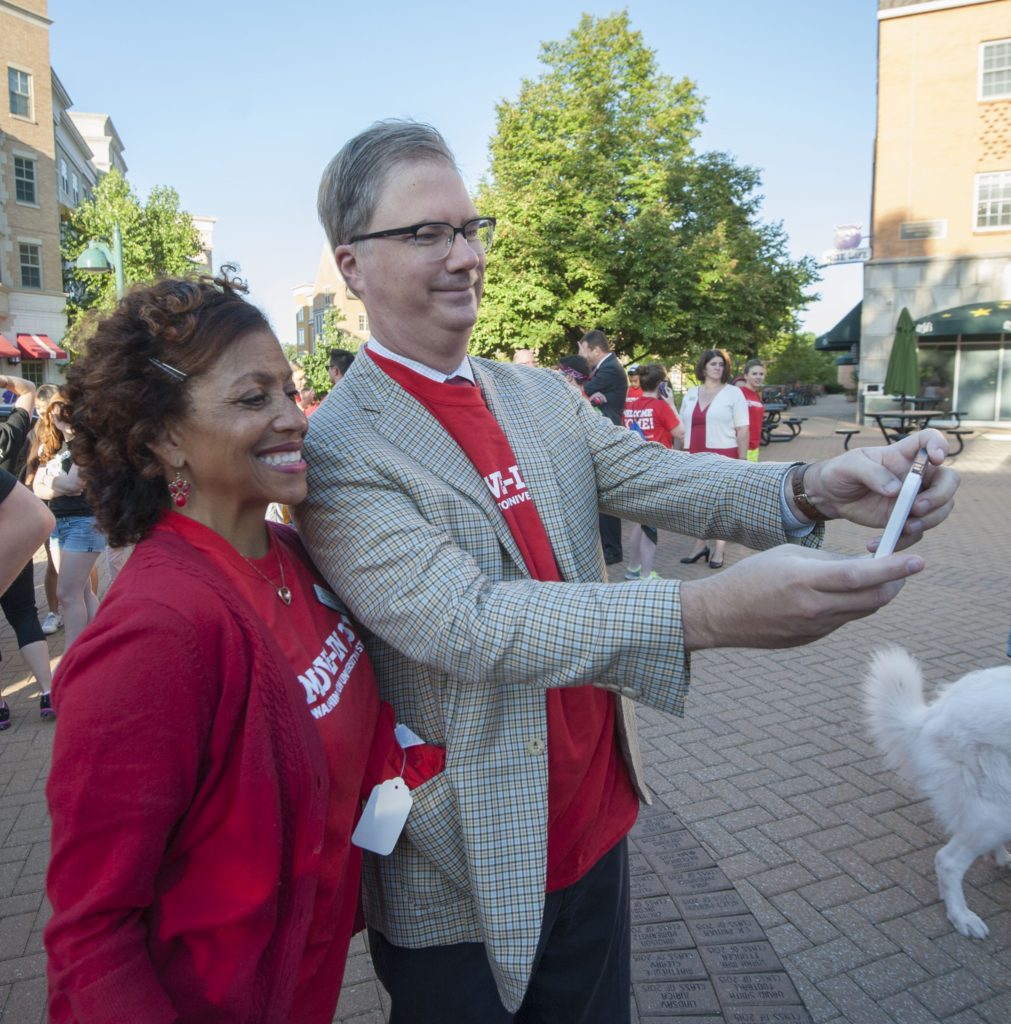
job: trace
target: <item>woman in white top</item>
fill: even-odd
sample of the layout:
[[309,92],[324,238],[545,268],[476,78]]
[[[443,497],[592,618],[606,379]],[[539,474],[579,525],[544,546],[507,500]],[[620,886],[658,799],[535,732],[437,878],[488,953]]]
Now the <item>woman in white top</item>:
[[[744,396],[738,388],[728,383],[731,376],[731,362],[728,353],[721,349],[707,349],[702,353],[695,367],[696,378],[702,382],[685,394],[679,414],[685,430],[684,447],[690,453],[711,453],[733,458],[747,459],[749,437],[749,414]],[[725,544],[723,540],[710,541],[704,537],[696,540],[691,556],[680,559],[682,563],[690,564],[707,557],[709,568],[722,568]]]

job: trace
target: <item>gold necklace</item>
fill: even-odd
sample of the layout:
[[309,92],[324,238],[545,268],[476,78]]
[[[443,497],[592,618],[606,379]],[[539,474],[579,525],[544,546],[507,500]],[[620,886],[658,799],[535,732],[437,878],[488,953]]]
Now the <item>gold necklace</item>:
[[290,606],[292,598],[291,590],[285,585],[285,580],[283,568],[283,563],[279,552],[275,546],[275,555],[277,559],[281,580],[281,584],[278,588],[274,582],[268,577],[246,556],[242,556],[249,566],[266,582],[274,589],[277,596],[285,605]]

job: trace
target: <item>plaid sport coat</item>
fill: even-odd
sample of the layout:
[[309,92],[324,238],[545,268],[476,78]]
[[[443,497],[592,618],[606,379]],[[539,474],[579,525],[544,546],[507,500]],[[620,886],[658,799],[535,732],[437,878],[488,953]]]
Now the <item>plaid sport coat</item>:
[[[366,854],[365,903],[367,920],[397,945],[419,947],[468,941],[484,942],[504,1005],[514,1011],[524,996],[539,935],[545,888],[547,796],[546,688],[594,683],[627,698],[681,715],[689,680],[689,659],[684,649],[677,579],[607,584],[598,531],[598,510],[693,536],[726,537],[759,549],[786,542],[779,511],[784,464],[761,464],[669,451],[607,421],[555,373],[472,358],[476,380],[511,445],[553,547],[564,582],[532,581],[489,488],[465,455],[428,412],[363,353],[313,415],[306,443],[310,494],[296,514],[300,532],[317,566],[372,636],[367,643],[382,694],[401,720],[427,741],[446,745],[446,771],[413,791],[414,802],[403,836],[388,858]],[[645,797],[631,708],[621,699],[623,751],[639,795]]]

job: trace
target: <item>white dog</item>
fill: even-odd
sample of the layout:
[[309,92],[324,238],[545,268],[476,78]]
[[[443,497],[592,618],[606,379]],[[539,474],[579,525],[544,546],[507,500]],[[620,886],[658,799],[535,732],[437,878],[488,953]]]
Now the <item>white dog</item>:
[[1004,844],[1011,840],[1011,666],[976,671],[942,688],[933,703],[924,703],[922,675],[918,663],[905,651],[898,648],[875,654],[864,685],[864,706],[870,731],[887,764],[920,789],[928,799],[940,824],[952,838],[934,857],[940,893],[950,920],[961,935],[982,939],[988,935],[987,925],[966,906],[962,883],[967,869],[977,857],[989,853],[1000,866],[1011,866],[1011,856]]

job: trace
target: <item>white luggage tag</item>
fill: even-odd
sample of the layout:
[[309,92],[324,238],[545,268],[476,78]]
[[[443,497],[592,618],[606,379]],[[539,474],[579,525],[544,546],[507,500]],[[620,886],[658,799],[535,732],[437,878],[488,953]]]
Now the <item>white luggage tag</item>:
[[412,805],[413,799],[404,779],[398,776],[374,787],[352,836],[352,842],[362,848],[384,856],[391,853],[404,827]]

